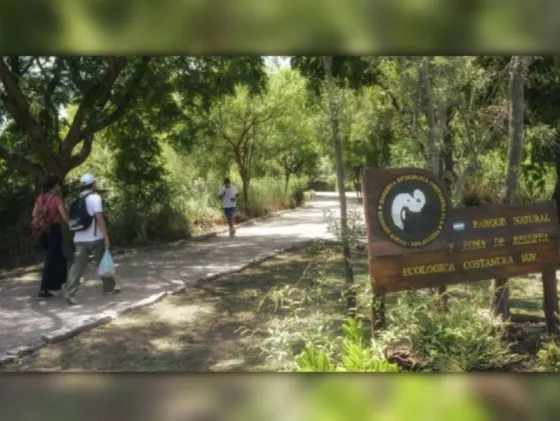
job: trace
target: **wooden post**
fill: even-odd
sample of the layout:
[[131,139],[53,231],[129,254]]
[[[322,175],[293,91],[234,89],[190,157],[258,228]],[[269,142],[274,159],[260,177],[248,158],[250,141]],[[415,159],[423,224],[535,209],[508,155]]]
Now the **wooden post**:
[[555,270],[542,271],[543,293],[543,307],[545,315],[548,334],[554,334],[558,332],[558,316],[560,313],[558,300],[558,296],[556,272]]
[[440,302],[441,309],[444,313],[449,311],[449,296],[447,292],[447,286],[443,285],[439,287],[438,291],[438,295]]
[[509,310],[509,289],[507,284],[508,280],[507,278],[496,278],[494,281],[494,292],[492,298],[492,309],[495,315],[501,315],[505,321],[507,319],[510,317]]

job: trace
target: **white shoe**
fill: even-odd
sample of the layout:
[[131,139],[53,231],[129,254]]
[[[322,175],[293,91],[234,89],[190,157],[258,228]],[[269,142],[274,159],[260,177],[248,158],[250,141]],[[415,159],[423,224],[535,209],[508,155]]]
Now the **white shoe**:
[[68,304],[73,306],[78,304],[77,300],[73,297],[66,297],[66,300]]

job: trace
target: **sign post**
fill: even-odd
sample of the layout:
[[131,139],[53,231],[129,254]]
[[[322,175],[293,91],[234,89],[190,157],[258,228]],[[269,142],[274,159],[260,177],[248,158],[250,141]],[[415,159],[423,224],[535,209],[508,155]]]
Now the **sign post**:
[[406,290],[480,281],[495,278],[507,278],[541,272],[543,276],[544,307],[549,330],[555,330],[558,304],[556,283],[550,281],[549,277],[556,277],[555,271],[560,267],[560,228],[556,203],[552,201],[518,205],[506,205],[496,204],[452,209],[445,187],[430,171],[414,168],[382,169],[368,168],[363,171],[363,192],[368,241],[370,274],[375,295]]

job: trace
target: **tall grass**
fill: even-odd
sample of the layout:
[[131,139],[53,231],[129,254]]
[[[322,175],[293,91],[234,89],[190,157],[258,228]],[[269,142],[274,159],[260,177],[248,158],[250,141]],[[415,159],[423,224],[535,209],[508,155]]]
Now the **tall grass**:
[[[470,299],[448,299],[449,311],[443,311],[439,297],[422,291],[393,294],[388,298],[387,329],[374,340],[366,339],[372,335],[364,326],[371,315],[372,301],[371,281],[365,276],[356,276],[354,289],[357,296],[357,322],[347,320],[345,314],[345,299],[348,289],[342,275],[340,253],[340,246],[329,247],[317,243],[307,251],[314,259],[295,283],[273,286],[258,309],[267,308],[278,315],[269,320],[261,330],[244,333],[265,335],[258,346],[270,367],[279,370],[294,371],[396,371],[387,358],[395,352],[407,354],[411,365],[430,371],[456,372],[502,370],[516,362],[505,337],[507,325],[484,310],[488,300],[483,291],[472,290]],[[363,234],[363,223],[357,214],[352,214],[349,223],[352,243]],[[340,231],[332,216],[326,215],[330,231],[340,240]]]
[[408,352],[417,357],[421,365],[432,371],[453,372],[483,371],[501,369],[515,362],[509,346],[505,340],[506,324],[489,313],[481,310],[484,305],[477,297],[456,299],[449,299],[449,311],[443,311],[439,301],[440,297],[417,291],[401,294],[387,312],[388,330],[383,333],[383,340],[388,343],[395,341],[408,344]]

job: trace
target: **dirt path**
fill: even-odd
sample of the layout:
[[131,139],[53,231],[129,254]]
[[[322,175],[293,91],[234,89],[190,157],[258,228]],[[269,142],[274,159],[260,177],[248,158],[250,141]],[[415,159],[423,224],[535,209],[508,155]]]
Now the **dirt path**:
[[44,348],[33,354],[5,367],[5,371],[159,371],[185,371],[194,372],[221,371],[251,371],[263,366],[270,369],[270,362],[264,361],[262,354],[254,346],[259,344],[262,335],[250,336],[241,334],[243,330],[264,329],[266,321],[278,316],[271,311],[257,311],[260,302],[274,285],[293,285],[298,280],[313,257],[302,250],[281,255],[253,268],[192,288],[188,293],[171,296],[151,306],[125,314],[108,324],[83,333],[71,339]]
[[[204,242],[195,242],[180,246],[166,245],[155,251],[138,251],[116,258],[119,281],[123,288],[123,293],[110,297],[102,296],[100,283],[96,278],[93,268],[87,274],[77,296],[80,305],[70,308],[63,299],[59,297],[47,302],[36,302],[35,297],[38,285],[38,274],[31,274],[17,278],[2,280],[0,284],[0,360],[8,354],[22,352],[36,347],[51,335],[76,328],[110,311],[125,308],[160,293],[184,286],[188,288],[205,276],[235,271],[256,258],[270,254],[279,249],[312,239],[330,238],[324,216],[324,211],[336,213],[338,203],[336,193],[319,193],[309,208],[295,210],[263,222],[258,222],[239,228],[237,238],[231,239],[223,234]],[[359,209],[359,205],[353,200],[353,206]]]

